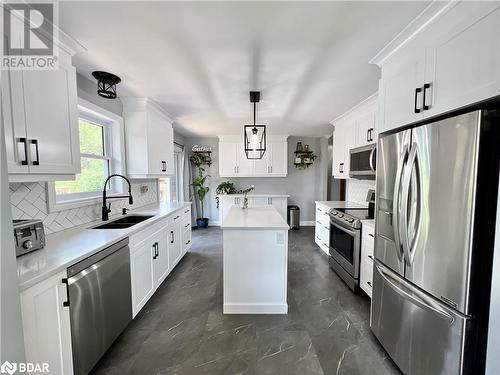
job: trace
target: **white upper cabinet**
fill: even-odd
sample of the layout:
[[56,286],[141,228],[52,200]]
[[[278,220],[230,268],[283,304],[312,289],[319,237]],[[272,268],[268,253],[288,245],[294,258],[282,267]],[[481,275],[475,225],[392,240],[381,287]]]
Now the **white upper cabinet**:
[[71,53],[67,52],[68,48],[59,48],[59,54],[58,58],[59,66],[58,70],[28,70],[2,71],[2,108],[5,130],[5,137],[9,177],[10,182],[23,181],[45,181],[59,179],[74,179],[75,175],[80,172],[80,164],[76,75],[75,69],[71,64]]
[[288,168],[287,161],[287,155],[288,145],[286,136],[276,136],[272,135],[267,137],[267,141],[266,150],[262,159],[247,159],[244,149],[243,143],[240,136],[219,136],[219,175],[222,177],[286,177]]
[[380,132],[391,130],[427,118],[463,107],[496,96],[500,93],[500,4],[496,2],[434,2],[371,61],[382,68],[379,90],[380,99],[379,103],[380,113],[379,128]]
[[334,126],[333,141],[333,152],[332,175],[337,178],[349,178],[350,162],[350,150],[354,148],[376,143],[378,136],[378,105],[377,94],[374,94],[360,103],[344,114],[331,122]]
[[[424,113],[428,117],[470,104],[500,94],[500,11],[498,4],[485,4],[464,3],[452,9],[437,23],[431,26],[427,32],[433,35],[432,42],[426,50],[427,60],[425,82],[430,85],[427,103],[430,107]],[[491,12],[492,7],[498,8]]]
[[124,104],[123,113],[125,125],[125,131],[127,158],[127,173],[130,178],[155,178],[174,175],[173,140],[172,120],[155,103],[143,98],[139,99],[126,98],[122,100]]
[[387,69],[382,69],[382,77],[379,84],[380,118],[379,131],[381,132],[423,119],[423,111],[421,110],[422,100],[421,86],[424,80],[425,64],[425,54],[418,51],[412,51],[398,59],[392,64],[387,66]]

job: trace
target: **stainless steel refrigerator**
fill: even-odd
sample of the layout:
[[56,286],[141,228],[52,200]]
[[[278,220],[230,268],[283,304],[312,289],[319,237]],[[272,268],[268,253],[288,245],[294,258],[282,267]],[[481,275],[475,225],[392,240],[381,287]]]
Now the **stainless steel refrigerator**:
[[371,315],[371,329],[379,341],[404,374],[459,374],[484,372],[490,288],[499,169],[499,112],[491,108],[464,113],[380,137],[378,145],[376,199],[376,232]]

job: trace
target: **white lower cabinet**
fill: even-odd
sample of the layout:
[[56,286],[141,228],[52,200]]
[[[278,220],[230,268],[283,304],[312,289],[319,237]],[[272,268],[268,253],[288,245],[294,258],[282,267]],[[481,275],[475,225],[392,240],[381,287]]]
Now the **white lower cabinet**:
[[66,277],[66,270],[25,290],[20,293],[23,328],[26,356],[26,361],[31,363],[48,364],[50,374],[59,374],[64,375],[73,373],[71,333],[69,307],[63,305],[67,298],[66,285],[62,283],[62,279]]
[[[132,304],[133,316],[134,318],[189,249],[191,241],[191,209],[188,207],[174,213],[168,217],[140,232],[130,237],[130,257],[132,292]],[[188,246],[184,244],[189,241]]]
[[373,224],[363,223],[362,226],[361,252],[360,277],[360,287],[371,299],[372,293],[373,265],[374,241],[374,228]]
[[153,236],[146,239],[136,246],[130,247],[131,257],[130,261],[131,271],[132,295],[132,303],[133,317],[135,317],[140,310],[153,294],[155,290],[154,269],[154,254],[155,252]]
[[329,255],[330,232],[330,228],[329,226],[330,222],[329,215],[329,208],[316,202],[315,230],[315,241],[318,246],[322,249],[325,254]]

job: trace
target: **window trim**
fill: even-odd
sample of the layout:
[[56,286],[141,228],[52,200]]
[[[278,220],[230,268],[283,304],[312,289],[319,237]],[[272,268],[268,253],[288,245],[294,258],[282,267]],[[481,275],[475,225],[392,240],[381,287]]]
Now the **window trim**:
[[[109,151],[110,169],[110,174],[115,173],[124,174],[126,170],[125,159],[125,144],[123,118],[92,103],[78,97],[78,110],[79,118],[82,117],[87,120],[104,126],[107,133],[105,137],[105,152]],[[102,202],[102,191],[81,193],[74,193],[67,199],[57,199],[55,191],[55,182],[47,182],[47,200],[49,213],[92,205]],[[126,189],[124,180],[119,179],[112,179],[108,196],[114,196],[121,195]],[[96,155],[89,155],[93,158],[100,158]],[[78,153],[80,157],[86,155]],[[108,160],[104,156],[103,160]]]

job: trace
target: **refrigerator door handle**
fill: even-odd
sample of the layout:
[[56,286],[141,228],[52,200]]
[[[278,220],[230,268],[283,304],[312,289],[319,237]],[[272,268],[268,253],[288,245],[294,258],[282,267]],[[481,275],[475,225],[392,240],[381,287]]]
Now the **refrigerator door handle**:
[[397,255],[399,260],[402,261],[403,254],[402,254],[400,237],[399,224],[399,199],[401,183],[405,160],[408,153],[408,146],[405,146],[398,162],[398,167],[396,175],[393,198],[393,207],[392,218],[395,244],[397,248]]
[[405,298],[421,308],[435,313],[443,319],[447,321],[450,326],[455,322],[455,317],[443,308],[437,303],[433,301],[429,298],[423,295],[424,294],[416,289],[411,294],[398,285],[397,286],[398,281],[393,278],[389,271],[384,269],[377,263],[374,264],[378,272],[392,289]]
[[404,172],[402,184],[403,185],[402,200],[402,214],[399,218],[399,227],[401,230],[401,239],[403,251],[404,256],[408,266],[411,266],[413,262],[413,257],[410,252],[410,243],[408,233],[408,202],[411,179],[412,174],[416,159],[417,151],[417,144],[413,143],[410,151]]

